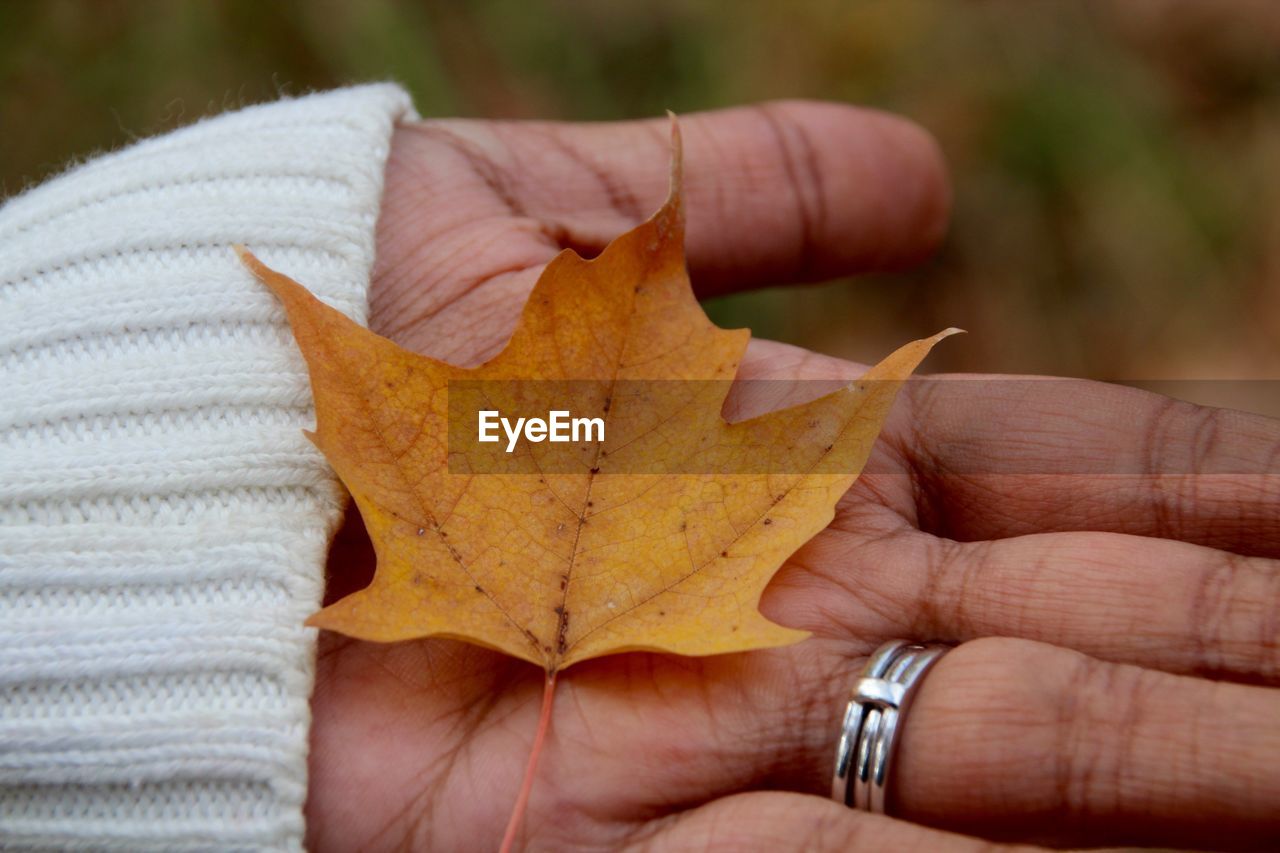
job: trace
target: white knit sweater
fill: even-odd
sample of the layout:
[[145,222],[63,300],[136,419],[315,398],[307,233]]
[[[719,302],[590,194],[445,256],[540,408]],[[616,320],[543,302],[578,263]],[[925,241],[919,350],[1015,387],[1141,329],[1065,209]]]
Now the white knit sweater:
[[301,433],[314,422],[305,368],[274,298],[240,266],[230,246],[239,242],[363,323],[385,162],[394,121],[412,114],[407,95],[392,85],[348,89],[242,110],[100,157],[0,207],[0,778],[0,849],[295,849],[301,847],[315,634],[301,623],[320,603],[327,540],[340,515],[341,494],[327,465]]

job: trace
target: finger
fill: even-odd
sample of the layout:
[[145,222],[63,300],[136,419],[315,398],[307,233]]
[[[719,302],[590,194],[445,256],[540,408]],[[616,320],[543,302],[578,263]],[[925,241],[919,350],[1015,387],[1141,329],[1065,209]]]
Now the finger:
[[[915,124],[877,111],[830,103],[787,101],[682,116],[689,267],[702,294],[792,280],[817,280],[861,270],[895,267],[917,261],[935,249],[945,231],[950,199],[944,166],[936,143]],[[454,200],[457,173],[478,173],[489,193],[488,213],[541,221],[559,243],[593,253],[655,212],[667,193],[670,134],[667,118],[607,123],[496,122],[463,120],[433,120],[414,125],[403,141],[417,177],[417,193],[444,202]],[[469,210],[440,211],[438,226],[456,225]]]
[[[896,474],[884,455],[874,456],[827,530],[798,552],[775,580],[762,605],[774,620],[835,637],[931,636],[957,641],[992,635],[1019,636],[1078,648],[1098,657],[1168,670],[1267,683],[1280,683],[1280,563],[1180,542],[1096,532],[1051,534],[964,544],[919,532],[912,514],[919,496],[901,465]],[[848,379],[861,373],[862,367],[768,342],[753,342],[740,374],[759,379]],[[748,416],[779,403],[774,389],[793,390],[795,383],[750,383],[732,407],[734,417]],[[959,382],[930,394],[940,421],[967,405],[963,390],[977,394],[983,382]],[[938,454],[964,453],[944,427],[942,440],[931,434],[914,439]],[[1218,451],[1239,462],[1254,442],[1224,439]],[[974,418],[976,430],[1006,429],[1022,415],[1012,406],[990,429],[982,418]],[[1127,390],[1091,383],[1018,382],[1045,388],[1066,383],[1105,394]],[[899,446],[914,435],[899,422],[896,429]],[[906,417],[908,425],[915,413],[900,405],[893,417]],[[1200,530],[1206,537],[1214,532],[1207,523]],[[1014,441],[1009,452],[1016,454],[1023,445]],[[1091,432],[1081,429],[1080,441],[1088,441]]]
[[[457,363],[470,364],[492,355],[507,337],[525,297],[545,264],[564,246],[592,254],[654,212],[667,192],[670,139],[666,119],[593,125],[449,120],[403,125],[395,132],[386,170],[369,316],[370,327],[406,345]],[[835,104],[782,102],[692,115],[682,119],[685,154],[686,247],[693,280],[701,295],[785,281],[822,279],[854,271],[901,266],[924,257],[938,245],[945,230],[950,200],[944,165],[935,142],[915,125],[879,112]]]
[[1244,554],[1280,556],[1280,421],[1242,412],[1194,405],[1143,391],[1095,382],[1022,378],[937,378],[911,383],[887,433],[916,476],[923,496],[919,514],[922,528],[957,540],[991,539],[1033,532],[1092,529],[1177,539]]
[[1053,843],[1125,843],[1223,848],[1274,846],[1280,838],[1280,813],[1275,808],[1280,786],[1280,694],[1268,689],[1210,682],[1098,661],[1065,649],[1017,640],[989,639],[966,644],[944,656],[925,680],[901,731],[891,802],[899,815],[956,831],[1025,838],[1051,833]]
[[1247,557],[1186,543],[1110,533],[1052,533],[965,544],[918,532],[893,512],[867,504],[840,510],[831,526],[796,554],[776,580],[772,596],[785,601],[785,613],[770,613],[788,624],[830,635],[931,637],[956,642],[992,635],[1020,637],[1071,647],[1100,658],[1177,672],[1272,684],[1280,684],[1280,562]]
[[797,794],[753,792],[722,798],[695,809],[641,827],[621,849],[642,853],[721,850],[819,851],[882,850],[928,853],[981,853],[1018,849],[917,826],[880,815],[857,812],[829,800]]
[[[971,541],[1050,531],[1097,530],[1176,539],[1248,555],[1280,556],[1280,420],[1232,410],[1194,405],[1140,390],[1092,381],[1033,376],[924,376],[908,382],[885,427],[878,453],[867,463],[866,476],[911,472],[912,506],[898,505],[923,529],[948,538]],[[759,378],[822,380],[858,378],[866,367],[768,341],[753,341],[738,375]],[[737,416],[758,413],[757,406]]]
[[[370,306],[370,327],[412,348],[461,364],[475,363],[495,353],[509,334],[525,297],[546,262],[565,245],[592,254],[655,211],[666,193],[669,137],[666,120],[586,125],[449,120],[403,126],[395,134],[388,164]],[[906,265],[932,252],[945,231],[950,198],[944,168],[934,141],[913,125],[881,113],[832,104],[785,102],[684,117],[688,260],[694,282],[702,295],[781,281],[820,279],[853,271]]]

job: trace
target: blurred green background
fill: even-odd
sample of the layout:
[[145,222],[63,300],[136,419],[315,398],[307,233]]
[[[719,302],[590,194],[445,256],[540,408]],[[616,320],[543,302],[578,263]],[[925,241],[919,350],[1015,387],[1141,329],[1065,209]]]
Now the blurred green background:
[[951,165],[957,192],[953,230],[940,257],[916,272],[722,298],[708,307],[718,321],[839,355],[870,359],[907,338],[957,324],[972,333],[939,349],[930,369],[1049,373],[1102,378],[1280,378],[1280,3],[1275,0],[995,0],[961,3],[950,0],[634,0],[361,0],[223,0],[0,0],[0,191],[9,195],[82,157],[241,103],[359,80],[394,78],[409,86],[423,115],[608,119],[690,111],[774,97],[826,98],[879,106],[911,117],[938,136]]

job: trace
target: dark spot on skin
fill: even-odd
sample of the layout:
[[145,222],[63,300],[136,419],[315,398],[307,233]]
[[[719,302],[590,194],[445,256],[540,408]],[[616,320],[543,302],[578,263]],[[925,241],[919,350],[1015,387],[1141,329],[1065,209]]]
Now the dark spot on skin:
[[447,538],[447,532],[443,531],[444,530],[439,530],[439,535],[443,538]]
[[659,616],[661,617],[665,617],[666,613],[665,611],[659,611]]
[[593,501],[588,501],[587,503],[587,507],[589,508],[593,507],[594,503]]
[[597,474],[600,472],[600,468],[597,466],[590,469],[590,473],[593,475]]
[[558,606],[554,608],[554,612],[559,616],[563,616],[564,610],[562,606]]
[[764,525],[768,525],[772,524],[772,519],[768,518],[764,518],[763,523]]
[[640,285],[636,285],[634,288],[634,293],[638,294],[640,293],[642,289]]
[[608,413],[611,406],[611,397],[606,397],[603,406],[603,412]]
[[548,645],[544,645],[543,647],[544,651],[549,655],[552,651],[551,647]]
[[721,552],[720,556],[723,557],[728,557],[728,555],[729,555],[727,550]]
[[830,452],[834,446],[830,444],[825,447],[824,452]]
[[682,522],[680,528],[682,532],[687,530],[687,522]]
[[733,632],[737,632],[739,628],[739,626],[735,625],[731,627],[731,631]]
[[475,585],[475,591],[482,593],[484,592],[483,587],[479,585]]
[[779,502],[783,499],[783,495],[777,495],[779,496],[775,496],[773,501],[775,504]]
[[602,458],[607,456],[608,455],[607,451],[602,450],[600,454]]

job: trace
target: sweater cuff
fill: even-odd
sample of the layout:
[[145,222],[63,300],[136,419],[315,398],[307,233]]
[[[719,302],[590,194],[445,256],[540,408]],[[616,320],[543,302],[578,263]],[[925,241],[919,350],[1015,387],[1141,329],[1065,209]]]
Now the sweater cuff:
[[0,207],[0,537],[0,847],[124,849],[299,849],[302,839],[315,632],[301,623],[319,605],[328,540],[341,515],[343,496],[328,466],[301,433],[315,421],[305,368],[277,303],[238,263],[230,246],[243,242],[268,264],[304,282],[320,297],[363,324],[385,162],[395,121],[413,116],[408,96],[396,86],[376,84],[254,107],[208,120],[90,162]]

